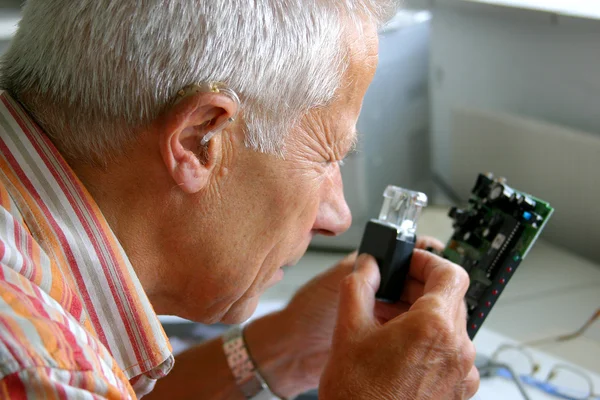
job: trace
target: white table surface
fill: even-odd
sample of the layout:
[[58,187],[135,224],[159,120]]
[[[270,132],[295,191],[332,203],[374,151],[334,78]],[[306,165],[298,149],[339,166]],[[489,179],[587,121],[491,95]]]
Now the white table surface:
[[[500,344],[517,343],[571,332],[579,328],[600,305],[600,266],[540,240],[520,266],[475,339],[478,354],[491,355]],[[538,376],[542,378],[551,366],[565,363],[585,372],[593,379],[597,393],[600,388],[600,324],[596,324],[586,335],[568,343],[552,343],[531,351],[541,368]],[[277,285],[267,291],[262,297],[253,319],[283,307],[297,289],[316,275],[334,264],[343,257],[343,253],[309,251],[297,265],[286,270],[284,279]],[[428,208],[419,223],[419,234],[434,236],[446,241],[452,233],[451,222],[446,216],[447,208]],[[482,400],[509,400],[521,398],[514,384],[501,378],[483,379],[479,393],[475,398]],[[553,398],[534,389],[527,389],[532,400],[552,399]],[[161,317],[164,321],[174,319]]]
[[[480,354],[491,355],[500,344],[521,342],[571,332],[579,328],[600,305],[600,266],[540,240],[517,270],[514,277],[504,292],[476,337],[475,344]],[[585,336],[566,343],[552,343],[531,351],[541,365],[540,378],[551,366],[561,363],[572,365],[593,377],[597,392],[600,388],[600,325],[598,322]],[[309,251],[299,264],[286,270],[284,280],[266,292],[261,301],[256,316],[284,305],[297,289],[315,275],[336,263],[345,254]],[[450,237],[452,229],[446,208],[428,208],[419,222],[419,234],[435,236],[444,241]],[[482,400],[521,399],[514,385],[501,378],[485,379],[476,398]],[[551,399],[551,397],[532,389],[528,391],[532,399]]]
[[[517,270],[515,275],[490,314],[475,340],[478,353],[490,356],[500,344],[522,342],[571,332],[579,328],[600,305],[600,266],[540,240]],[[565,363],[585,372],[593,379],[597,393],[600,388],[600,324],[596,324],[586,335],[568,343],[554,343],[530,350],[541,367],[538,377],[544,377],[549,368],[557,364]],[[286,270],[284,279],[263,295],[253,318],[284,307],[297,289],[316,275],[334,264],[343,257],[343,253],[309,251],[297,265]],[[444,241],[451,235],[452,227],[445,208],[428,208],[419,223],[419,234],[435,236]],[[521,398],[514,384],[501,378],[483,379],[479,392],[475,398],[482,400],[509,400]],[[533,389],[527,389],[532,400],[552,399],[552,397]],[[162,320],[174,320],[162,316]]]
[[[473,399],[477,400],[517,400],[522,398],[514,383],[503,378],[495,377],[482,379],[479,391]],[[594,372],[581,367],[575,360],[568,360],[537,349],[528,349],[540,367],[536,376],[543,379],[552,367],[559,364],[566,364],[584,372],[593,380],[595,388],[600,388],[600,376]],[[478,333],[474,341],[478,354],[491,356],[500,345],[507,344],[519,344],[517,340],[496,332],[487,327],[483,327]],[[280,309],[285,306],[285,301],[271,299],[262,301],[252,319],[259,317]],[[524,386],[531,400],[554,400],[557,399],[536,389]],[[518,356],[513,358],[518,365],[511,365],[518,371],[525,371],[529,365]],[[581,387],[581,379],[572,386]],[[560,382],[564,383],[569,381],[568,379]]]

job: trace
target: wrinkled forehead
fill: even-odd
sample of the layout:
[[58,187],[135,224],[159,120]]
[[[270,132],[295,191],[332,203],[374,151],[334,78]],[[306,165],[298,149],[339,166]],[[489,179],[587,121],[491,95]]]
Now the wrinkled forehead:
[[362,23],[350,22],[346,25],[343,41],[343,46],[345,46],[347,53],[347,72],[351,74],[370,74],[374,74],[378,63],[378,47],[379,41],[377,27],[374,23],[367,21],[362,21]]
[[347,50],[346,69],[342,81],[332,108],[334,112],[345,114],[352,124],[341,131],[346,135],[338,138],[342,145],[349,146],[355,142],[357,133],[355,125],[361,108],[363,99],[376,71],[378,63],[378,38],[376,24],[366,22],[358,28],[353,23],[348,27],[344,45]]
[[361,28],[351,23],[346,30],[343,41],[344,69],[339,87],[332,101],[325,106],[310,110],[301,123],[300,127],[304,134],[308,133],[312,141],[318,144],[320,148],[332,153],[338,158],[352,149],[357,140],[356,125],[364,96],[374,76],[378,60],[378,38],[375,24],[364,24]]

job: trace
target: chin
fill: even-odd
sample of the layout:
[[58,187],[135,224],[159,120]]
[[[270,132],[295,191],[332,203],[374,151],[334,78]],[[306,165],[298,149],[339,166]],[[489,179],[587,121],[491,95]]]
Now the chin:
[[176,312],[172,312],[172,308],[167,311],[163,311],[162,314],[169,315],[175,315],[182,318],[207,325],[219,323],[230,324],[241,324],[250,318],[256,310],[258,303],[258,297],[251,298],[237,301],[228,307],[225,305],[215,307],[208,309],[184,309],[179,305]]
[[234,303],[227,311],[223,314],[218,322],[226,324],[240,324],[246,321],[253,315],[256,310],[258,305],[259,299],[258,297],[253,297],[253,298]]

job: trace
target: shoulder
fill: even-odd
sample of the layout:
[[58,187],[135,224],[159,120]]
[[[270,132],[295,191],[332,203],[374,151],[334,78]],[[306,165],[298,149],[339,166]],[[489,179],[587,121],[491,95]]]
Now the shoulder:
[[[37,391],[57,393],[64,391],[75,394],[77,390],[97,394],[100,398],[105,397],[111,398],[110,393],[119,393],[113,398],[127,398],[131,391],[129,383],[106,349],[55,301],[34,285],[27,284],[28,280],[21,280],[20,275],[0,264],[0,394],[8,392],[17,396],[21,389],[30,394]],[[56,395],[57,398],[78,398],[78,396],[69,396]]]

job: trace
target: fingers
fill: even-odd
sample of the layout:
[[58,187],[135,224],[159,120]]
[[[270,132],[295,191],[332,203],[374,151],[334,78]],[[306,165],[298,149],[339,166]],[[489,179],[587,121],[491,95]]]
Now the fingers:
[[330,270],[337,269],[349,270],[348,271],[349,274],[354,268],[355,262],[356,264],[357,254],[358,254],[356,251],[349,254],[341,260],[334,265]]
[[455,319],[458,332],[468,338],[467,329],[467,310],[466,303],[464,300],[457,305],[456,319]]
[[357,257],[357,251],[349,254],[335,265],[329,269],[330,273],[335,274],[339,273],[343,276],[350,274],[354,270]]
[[374,257],[364,254],[357,258],[354,271],[349,275],[343,279],[340,288],[340,302],[338,314],[338,326],[344,328],[356,331],[362,330],[365,326],[369,326],[375,322],[374,310],[375,302],[375,294],[378,289],[380,282],[380,276],[378,267]]
[[399,302],[395,303],[377,302],[375,308],[375,314],[379,322],[383,324],[393,319],[409,310],[411,305],[421,297],[422,297],[424,290],[424,284],[416,280],[409,278],[405,284],[404,290]]
[[425,283],[433,270],[438,267],[450,262],[430,252],[419,249],[414,249],[412,256],[411,265],[409,271],[409,276],[421,282]]
[[[468,399],[473,398],[479,387],[479,372],[475,366],[476,350],[473,342],[469,339],[465,329],[462,335],[464,337],[460,352],[461,353],[460,360],[460,368],[463,373],[462,377],[464,378],[458,387],[458,392],[463,396],[460,398]],[[462,325],[465,326],[465,321],[462,321]]]
[[[422,297],[425,291],[425,287],[424,283],[414,278],[408,277],[401,297],[398,303],[393,304],[381,302],[377,302],[376,307],[376,315],[379,321],[383,323],[388,321],[407,311],[418,299]],[[457,304],[456,315],[457,321],[463,322],[466,321],[466,309],[463,303]],[[461,327],[464,325],[466,330],[466,324],[462,322]]]
[[463,371],[462,378],[455,386],[451,399],[458,399],[462,400],[471,399],[478,391],[480,383],[480,377],[479,372],[474,365],[476,352],[473,343],[467,339],[461,349],[462,356],[460,357],[462,360],[459,365],[463,365],[459,368]]
[[462,391],[464,395],[463,399],[471,399],[477,392],[479,388],[480,382],[480,377],[479,372],[474,365],[465,379],[462,383]]
[[432,248],[437,251],[442,251],[445,247],[443,243],[437,239],[433,237],[427,236],[418,236],[417,239],[415,246],[416,248],[424,250],[428,248]]
[[377,320],[380,324],[384,324],[394,319],[400,315],[408,311],[411,305],[407,303],[401,301],[393,304],[382,302],[377,302],[375,306],[375,315]]
[[418,300],[419,298],[423,296],[425,287],[423,283],[409,277],[406,281],[405,285],[404,290],[400,299],[400,301],[405,303],[412,304]]
[[350,263],[354,264],[356,261],[358,255],[358,251],[355,251],[349,254],[342,260],[339,262],[346,264],[346,263]]
[[374,257],[368,254],[362,254],[356,258],[354,269],[354,273],[357,277],[368,285],[368,287],[372,289],[373,296],[378,289],[380,284],[380,274],[378,265]]
[[428,252],[416,249],[413,253],[410,272],[411,277],[424,283],[424,295],[431,294],[441,295],[444,299],[453,299],[452,308],[458,311],[458,303],[462,301],[469,285],[469,279],[468,275],[464,269],[446,260]]
[[[445,320],[449,330],[455,334],[468,340],[467,331],[466,309],[464,298],[469,285],[469,276],[463,268],[430,253],[415,249],[411,264],[411,274],[414,280],[423,282],[423,295],[415,300],[409,311],[432,313],[430,317],[435,314]],[[417,285],[413,283],[406,288],[411,287],[413,291],[419,290]],[[406,295],[411,296],[407,291]]]

